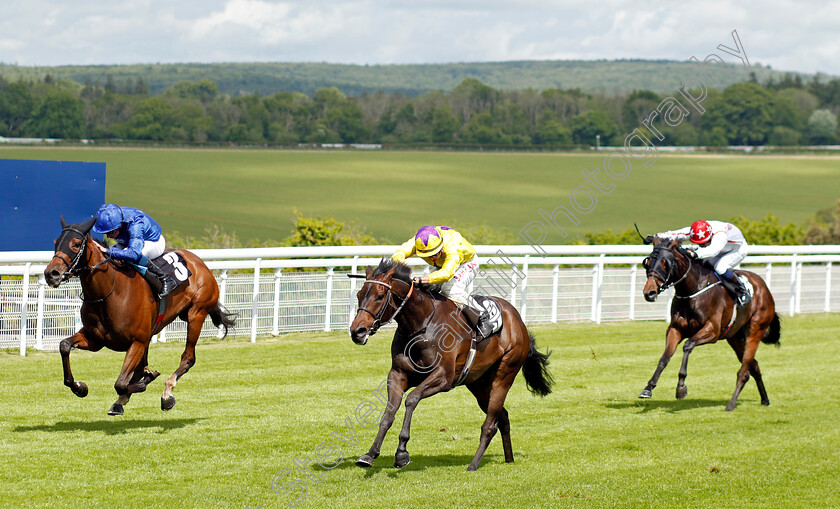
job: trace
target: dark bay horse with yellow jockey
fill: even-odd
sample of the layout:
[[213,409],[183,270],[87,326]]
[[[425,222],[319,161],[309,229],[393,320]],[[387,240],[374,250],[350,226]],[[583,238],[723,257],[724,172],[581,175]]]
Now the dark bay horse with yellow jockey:
[[118,263],[106,256],[89,233],[96,218],[92,218],[84,223],[69,225],[61,218],[62,232],[55,242],[55,252],[53,258],[44,271],[46,282],[52,287],[57,287],[74,276],[79,276],[83,293],[81,310],[82,328],[72,336],[61,341],[60,346],[64,372],[64,382],[79,398],[88,395],[88,385],[74,380],[69,363],[70,351],[74,348],[97,351],[104,347],[117,351],[125,351],[126,356],[119,376],[114,386],[119,398],[107,412],[111,415],[119,415],[133,393],[142,392],[160,373],[148,368],[148,349],[152,336],[178,317],[188,323],[186,345],[178,369],[167,379],[161,401],[162,410],[170,410],[176,402],[172,392],[179,378],[195,364],[195,349],[205,318],[209,315],[216,326],[223,326],[226,331],[235,324],[235,315],[227,312],[219,301],[219,292],[216,279],[204,263],[194,254],[185,250],[173,251],[181,256],[190,275],[186,282],[165,298],[165,310],[160,314],[161,307],[149,285],[132,267]]
[[738,307],[730,292],[725,289],[715,271],[699,261],[694,253],[682,248],[678,240],[647,237],[646,243],[652,242],[654,246],[651,255],[643,261],[647,278],[643,292],[645,299],[651,302],[665,289],[674,286],[674,297],[671,307],[671,321],[666,332],[666,346],[652,377],[639,397],[650,398],[660,376],[680,342],[686,340],[676,393],[678,400],[688,395],[685,381],[689,356],[695,347],[725,339],[734,350],[741,366],[737,374],[735,392],[726,407],[727,412],[734,409],[741,391],[751,375],[755,380],[763,405],[770,405],[755,355],[760,342],[779,345],[780,333],[780,322],[775,310],[774,299],[764,281],[757,274],[739,269],[736,274],[746,279],[753,291],[752,299],[744,306]]
[[506,396],[521,368],[531,393],[543,396],[550,394],[553,381],[548,368],[548,354],[540,353],[516,309],[504,299],[493,298],[500,307],[503,323],[501,329],[484,340],[477,341],[473,329],[454,302],[430,291],[426,285],[419,285],[412,281],[411,270],[407,265],[386,258],[375,268],[367,267],[364,284],[357,294],[359,309],[350,327],[350,336],[355,343],[363,345],[384,324],[396,319],[398,326],[391,345],[392,365],[387,379],[388,405],[381,419],[378,433],[369,451],[355,462],[358,466],[370,467],[378,456],[385,436],[392,424],[405,392],[411,387],[416,387],[405,399],[405,414],[394,465],[398,468],[408,465],[410,458],[406,448],[413,413],[420,400],[463,384],[472,392],[486,417],[482,426],[479,447],[467,470],[476,470],[491,440],[497,431],[501,432],[506,463],[513,461],[508,412],[504,406]]

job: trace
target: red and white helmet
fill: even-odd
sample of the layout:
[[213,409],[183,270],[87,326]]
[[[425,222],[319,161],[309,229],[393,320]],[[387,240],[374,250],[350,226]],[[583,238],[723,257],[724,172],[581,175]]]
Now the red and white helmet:
[[707,221],[699,220],[693,223],[690,229],[690,233],[689,237],[690,241],[696,244],[703,244],[709,241],[712,236],[712,227]]

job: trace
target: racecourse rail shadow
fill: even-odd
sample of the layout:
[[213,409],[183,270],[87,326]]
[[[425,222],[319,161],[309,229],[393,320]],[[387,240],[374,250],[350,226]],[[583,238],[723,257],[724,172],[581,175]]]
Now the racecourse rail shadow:
[[11,431],[18,432],[42,431],[55,432],[86,431],[91,432],[100,431],[108,435],[118,435],[133,429],[160,428],[162,433],[181,428],[200,422],[202,418],[158,420],[151,419],[135,420],[116,420],[112,419],[93,421],[60,421],[53,424],[45,424],[30,426],[17,426]]

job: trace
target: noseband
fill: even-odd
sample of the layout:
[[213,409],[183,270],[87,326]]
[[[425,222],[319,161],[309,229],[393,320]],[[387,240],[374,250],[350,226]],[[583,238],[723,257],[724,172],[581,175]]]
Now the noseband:
[[[86,233],[69,225],[63,229],[59,238],[56,242],[57,248],[53,258],[58,258],[67,266],[68,270],[63,273],[60,279],[61,284],[84,270],[76,268],[87,250]],[[77,253],[73,256],[72,251],[68,252],[61,250],[65,236],[69,233],[77,233],[81,238],[82,246]],[[71,259],[70,264],[62,257],[58,253],[64,254]],[[67,244],[69,251],[69,240]]]
[[[365,279],[364,284],[377,284],[387,287],[386,299],[380,310],[375,314],[367,308],[360,307],[358,311],[363,311],[369,314],[373,317],[374,321],[370,329],[370,337],[378,331],[380,327],[389,323],[398,315],[410,298],[413,292],[414,284],[412,280],[408,294],[403,298],[402,303],[397,306],[391,299],[392,294],[396,295],[391,285],[381,281],[369,279]],[[395,306],[397,310],[383,323],[382,319],[389,305]],[[366,276],[356,275],[349,275],[349,277],[363,278]],[[408,284],[398,279],[397,281]]]

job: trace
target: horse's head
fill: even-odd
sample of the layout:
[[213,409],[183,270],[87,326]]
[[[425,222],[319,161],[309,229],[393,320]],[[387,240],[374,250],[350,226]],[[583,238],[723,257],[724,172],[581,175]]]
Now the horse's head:
[[58,238],[54,241],[55,245],[54,255],[44,272],[46,282],[52,287],[57,287],[74,275],[80,269],[87,265],[81,261],[85,258],[87,247],[87,240],[88,234],[96,220],[95,216],[81,224],[67,224],[62,215],[61,220],[62,231]]
[[[382,325],[391,321],[397,314],[407,299],[413,287],[410,276],[411,270],[404,264],[394,262],[389,258],[384,258],[376,269],[368,266],[364,277],[365,283],[357,294],[358,304],[358,311],[350,327],[351,338],[356,344],[365,345],[370,336],[376,333]],[[398,294],[393,285],[399,286]]]
[[646,271],[647,280],[643,290],[644,299],[652,303],[662,291],[682,280],[689,270],[682,271],[680,260],[685,259],[689,256],[680,246],[678,240],[672,240],[655,237],[653,241],[653,250],[650,255],[644,259],[643,266]]

